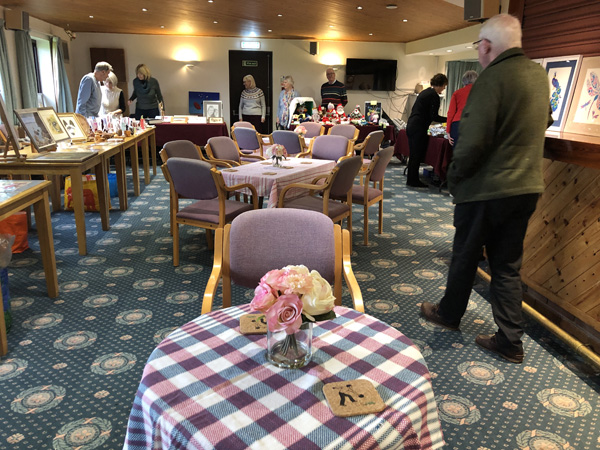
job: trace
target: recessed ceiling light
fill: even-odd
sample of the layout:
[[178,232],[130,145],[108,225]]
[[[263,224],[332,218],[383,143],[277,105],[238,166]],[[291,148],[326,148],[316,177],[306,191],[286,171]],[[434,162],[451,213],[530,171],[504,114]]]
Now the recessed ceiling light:
[[92,19],[95,17],[92,15],[91,15],[88,17]]
[[143,13],[144,12],[147,12],[148,10],[146,8],[142,8]]
[[405,23],[409,21],[407,19],[403,19],[403,23],[404,21]]
[[213,21],[214,24],[217,24],[219,22],[217,21]]
[[429,55],[433,55],[433,53],[429,53]]
[[356,10],[357,8],[357,10],[361,10],[364,8],[361,6],[357,6]]
[[389,4],[385,6],[387,7],[385,8],[390,9],[397,9],[397,5],[395,4]]
[[213,3],[213,0],[208,0],[209,3]]
[[283,17],[283,15],[281,14],[276,15],[279,17]]
[[445,50],[449,53],[453,52],[453,50],[451,49],[447,49],[449,50]]
[[468,49],[472,49],[474,47],[470,45],[465,47]]
[[369,36],[373,36],[373,33],[369,33]]
[[334,28],[334,25],[329,25],[329,28]]
[[271,28],[270,30],[269,28],[268,32],[272,32]]
[[166,27],[163,25],[161,25],[160,28],[163,29]]

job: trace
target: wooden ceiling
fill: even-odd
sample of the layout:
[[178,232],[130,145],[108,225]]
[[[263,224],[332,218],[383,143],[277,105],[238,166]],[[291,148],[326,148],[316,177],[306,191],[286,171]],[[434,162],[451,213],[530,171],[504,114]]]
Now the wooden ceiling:
[[[31,16],[73,32],[91,32],[137,34],[270,38],[281,39],[329,40],[379,42],[408,42],[463,28],[473,24],[463,20],[462,0],[322,0],[316,1],[262,0],[23,0],[0,0],[0,5],[12,9],[22,9]],[[397,5],[397,9],[387,9],[388,4]]]

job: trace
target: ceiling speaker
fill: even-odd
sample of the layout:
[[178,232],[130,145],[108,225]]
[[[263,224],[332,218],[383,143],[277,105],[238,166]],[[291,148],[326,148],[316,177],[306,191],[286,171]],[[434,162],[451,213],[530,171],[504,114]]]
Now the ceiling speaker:
[[469,21],[483,21],[499,13],[500,11],[500,0],[464,0],[464,20]]
[[314,41],[312,42],[310,42],[310,54],[313,55],[317,55],[318,53],[318,46],[319,48],[318,42]]
[[5,9],[4,14],[5,22],[5,26],[7,29],[18,30],[22,30],[29,31],[29,14],[23,10],[17,9]]

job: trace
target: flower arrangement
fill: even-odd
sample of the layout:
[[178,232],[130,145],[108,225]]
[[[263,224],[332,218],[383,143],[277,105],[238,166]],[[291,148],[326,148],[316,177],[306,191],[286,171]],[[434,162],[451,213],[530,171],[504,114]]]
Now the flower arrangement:
[[269,343],[269,359],[276,364],[282,359],[288,358],[294,361],[303,360],[299,366],[284,365],[280,367],[299,367],[309,362],[312,352],[311,347],[303,350],[296,340],[296,334],[305,323],[311,323],[335,318],[334,307],[335,298],[330,284],[315,270],[309,271],[307,267],[290,265],[280,269],[270,271],[262,277],[255,290],[255,294],[251,304],[252,308],[265,314],[268,330],[270,334],[283,331],[285,335],[281,341],[275,343],[272,349]]
[[288,156],[286,148],[280,144],[274,144],[266,150],[266,155],[273,160],[273,165],[278,166],[283,158],[284,160]]
[[294,129],[294,132],[301,136],[303,139],[307,132],[307,130],[304,126],[300,125]]

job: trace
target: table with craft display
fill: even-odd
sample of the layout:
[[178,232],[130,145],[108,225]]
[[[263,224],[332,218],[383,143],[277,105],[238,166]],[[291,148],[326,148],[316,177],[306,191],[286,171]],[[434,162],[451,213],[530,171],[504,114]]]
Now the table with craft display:
[[[381,130],[384,132],[384,141],[389,141],[393,145],[396,139],[394,133],[394,127],[391,125],[389,125],[384,128],[377,125],[367,123],[362,125],[352,124],[359,130],[359,134],[356,143],[363,142],[370,132]],[[325,129],[325,134],[329,134],[329,129],[333,127],[333,123],[324,125]]]
[[[446,180],[448,166],[452,158],[452,147],[446,138],[429,136],[428,146],[424,161],[425,164],[432,166],[435,174],[439,176],[442,181]],[[398,134],[394,148],[394,155],[401,159],[410,156],[410,152],[406,130],[400,130]]]
[[[106,231],[110,229],[109,220],[108,181],[102,154],[102,146],[98,146],[94,152],[54,152],[29,154],[25,160],[10,160],[0,161],[0,175],[26,176],[31,175],[43,175],[47,176],[62,175],[67,175],[71,177],[71,185],[78,246],[80,255],[87,255],[86,225],[85,220],[83,184],[82,175],[89,170],[94,170],[98,195],[98,203],[102,229]],[[121,148],[121,144],[114,144],[113,147]],[[107,144],[105,148],[111,148]]]
[[[50,213],[49,198],[50,181],[38,180],[0,180],[0,220],[3,220],[13,214],[33,205],[35,220],[45,276],[48,296],[54,298],[58,296],[59,290],[57,278],[57,273]],[[7,345],[3,306],[0,297],[0,356],[7,353]]]
[[[268,208],[273,208],[277,206],[279,194],[285,187],[293,183],[311,183],[313,179],[319,175],[328,174],[335,166],[335,161],[303,158],[289,158],[281,162],[282,167],[273,167],[270,160],[246,164],[221,171],[226,185],[230,186],[245,183],[249,183],[256,188],[258,196],[268,198]],[[309,194],[307,190],[293,188],[285,195],[287,199]],[[250,194],[246,189],[245,193]]]
[[[368,315],[343,307],[335,307],[336,319],[316,323],[313,328],[313,357],[302,369],[280,369],[266,360],[266,335],[243,335],[239,329],[239,317],[250,311],[250,304],[216,311],[202,315],[168,335],[151,354],[145,367],[129,418],[124,450],[156,448],[235,449],[351,449],[438,449],[444,445],[435,399],[427,366],[417,347],[404,335],[392,327]],[[340,418],[333,414],[323,392],[324,384],[357,379],[370,381],[386,406],[381,412]],[[352,392],[347,392],[347,400],[351,401]]]
[[156,144],[158,148],[162,148],[166,142],[177,140],[188,140],[199,146],[205,146],[209,138],[217,136],[229,136],[229,131],[225,122],[221,123],[164,123],[156,124]]
[[124,137],[123,149],[130,152],[130,157],[132,168],[134,195],[139,196],[141,191],[140,190],[138,151],[138,143],[141,150],[145,185],[150,184],[150,173],[149,168],[150,154],[152,161],[153,175],[156,175],[157,161],[156,127],[152,126],[148,126],[145,130],[141,130],[129,137]]

